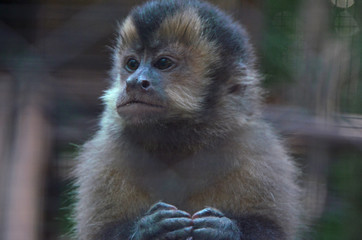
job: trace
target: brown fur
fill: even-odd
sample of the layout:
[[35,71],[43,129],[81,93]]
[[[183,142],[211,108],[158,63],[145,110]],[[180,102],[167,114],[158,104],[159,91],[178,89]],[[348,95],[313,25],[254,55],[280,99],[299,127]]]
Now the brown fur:
[[121,36],[119,45],[124,47],[123,48],[129,47],[138,42],[139,40],[137,30],[134,25],[133,21],[131,17],[129,17],[125,19],[123,23],[120,27],[120,36]]
[[[124,137],[127,123],[117,115],[116,102],[124,86],[120,81],[122,74],[116,67],[115,76],[116,80],[103,97],[105,108],[97,135],[83,146],[76,171],[77,181],[79,186],[77,210],[77,233],[80,240],[96,239],[105,228],[115,222],[135,221],[154,203],[162,200],[192,214],[208,206],[216,208],[223,212],[237,216],[262,216],[276,222],[288,239],[292,239],[299,223],[299,189],[296,184],[297,170],[275,135],[268,126],[259,120],[259,106],[260,90],[258,86],[259,77],[252,65],[245,66],[237,64],[230,79],[219,87],[220,96],[211,119],[204,123],[193,123],[193,129],[184,128],[185,135],[190,137],[184,141],[176,141],[174,148],[164,148],[165,143],[158,136],[160,130],[156,127],[143,129],[148,135],[147,139],[138,139],[137,144]],[[221,60],[218,47],[201,36],[201,21],[195,11],[188,9],[164,20],[155,34],[153,39],[155,46],[160,38],[168,39],[169,44],[155,55],[163,55],[168,53],[182,57],[181,65],[188,66],[167,76],[172,84],[165,85],[165,91],[171,106],[170,117],[194,118],[194,114],[205,108],[202,101],[211,83],[207,73],[209,65],[218,66]],[[130,46],[139,40],[132,18],[128,17],[122,26],[120,32],[121,40],[117,49],[115,64],[121,64],[122,57],[132,50]]]

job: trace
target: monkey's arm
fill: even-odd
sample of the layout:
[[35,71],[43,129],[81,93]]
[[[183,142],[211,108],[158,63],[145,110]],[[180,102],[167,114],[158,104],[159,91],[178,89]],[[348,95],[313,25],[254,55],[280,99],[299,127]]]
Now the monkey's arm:
[[241,240],[282,240],[286,239],[285,235],[279,226],[271,220],[261,216],[246,216],[242,217],[234,218],[237,223],[242,234]]
[[133,231],[134,223],[130,221],[126,222],[118,222],[112,223],[106,226],[97,237],[96,239],[103,240],[114,240],[129,239],[132,232]]
[[236,217],[232,220],[216,209],[210,208],[206,208],[194,214],[192,218],[194,223],[192,235],[193,240],[202,240],[206,239],[213,240],[280,240],[285,239],[281,231],[271,220],[265,219],[262,217],[255,217],[251,216],[247,217]]
[[109,226],[102,232],[100,239],[105,240],[141,240],[164,239],[185,239],[191,236],[192,226],[192,222],[190,214],[180,210],[173,206],[162,202],[159,202],[151,207],[144,216],[134,223],[129,222],[123,223],[116,223]]

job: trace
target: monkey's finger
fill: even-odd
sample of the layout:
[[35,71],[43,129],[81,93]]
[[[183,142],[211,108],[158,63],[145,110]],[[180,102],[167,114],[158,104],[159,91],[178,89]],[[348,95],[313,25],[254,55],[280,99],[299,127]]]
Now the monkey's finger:
[[166,219],[160,222],[155,223],[151,221],[145,222],[143,222],[139,229],[139,231],[140,235],[144,237],[144,239],[153,239],[166,234],[166,233],[180,230],[191,227],[192,229],[192,220],[188,218],[180,218],[176,219]]
[[173,231],[187,227],[192,227],[193,223],[192,219],[188,218],[170,218],[162,220],[158,224],[162,227],[160,228],[165,229],[169,231]]
[[[201,230],[200,236],[202,236],[202,234],[209,234],[211,235],[204,239],[241,239],[240,238],[240,231],[236,223],[230,219],[226,217],[207,217],[203,218],[193,219],[193,229],[197,234],[199,229],[200,230]],[[214,236],[214,238],[211,238],[211,236]],[[214,235],[217,234],[217,236]],[[203,239],[205,238],[200,238]]]
[[160,210],[150,215],[147,214],[138,221],[138,225],[141,229],[145,229],[148,228],[153,225],[158,224],[161,220],[171,218],[177,218],[181,217],[190,218],[188,213],[182,212],[184,211],[174,210]]
[[192,227],[188,227],[181,229],[166,233],[161,236],[161,239],[164,240],[170,240],[179,239],[183,240],[190,239],[191,237]]
[[161,210],[156,212],[149,216],[156,222],[161,221],[161,220],[169,218],[189,218],[191,221],[191,215],[188,213],[184,211],[178,210]]
[[152,206],[151,207],[148,211],[147,214],[151,214],[157,211],[162,210],[176,210],[178,209],[174,206],[169,204],[167,204],[163,202],[159,202],[157,203]]
[[218,239],[219,231],[216,230],[211,228],[203,228],[199,229],[193,229],[192,234],[192,239],[195,240],[212,239]]
[[192,219],[200,218],[205,217],[211,216],[218,217],[223,217],[224,215],[223,213],[218,210],[214,208],[206,208],[204,209],[199,211],[195,213],[192,217]]
[[207,228],[219,228],[224,229],[229,223],[230,219],[225,218],[211,217],[204,217],[206,218],[201,218],[193,219],[193,225],[194,229]]

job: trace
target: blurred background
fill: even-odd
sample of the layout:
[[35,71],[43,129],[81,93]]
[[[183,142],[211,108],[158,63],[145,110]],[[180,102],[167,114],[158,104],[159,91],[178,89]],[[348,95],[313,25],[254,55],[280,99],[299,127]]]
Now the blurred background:
[[[27,1],[9,0],[0,0],[0,240],[19,240],[68,239],[67,234],[72,227],[71,214],[73,200],[72,180],[69,176],[79,146],[94,133],[102,106],[99,98],[107,85],[108,72],[111,63],[109,46],[114,45],[116,21],[122,20],[132,7],[145,1],[137,0],[31,0]],[[267,91],[264,117],[281,133],[302,171],[301,183],[306,190],[304,201],[304,209],[308,216],[309,227],[300,239],[357,240],[362,236],[362,28],[362,0],[211,0],[217,5],[241,21],[249,32],[259,60],[258,64],[264,77],[263,84]]]

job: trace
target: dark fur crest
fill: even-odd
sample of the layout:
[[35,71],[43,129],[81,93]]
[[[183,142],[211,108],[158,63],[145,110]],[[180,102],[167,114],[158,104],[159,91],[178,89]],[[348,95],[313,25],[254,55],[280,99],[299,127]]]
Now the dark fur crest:
[[162,0],[157,1],[151,1],[134,9],[131,14],[133,20],[140,38],[144,47],[149,47],[151,36],[156,32],[162,22],[168,17],[173,16],[177,13],[190,9],[196,9],[198,16],[201,20],[203,28],[202,30],[202,34],[210,42],[215,42],[219,50],[220,48],[221,66],[210,66],[210,69],[215,69],[214,73],[209,74],[220,80],[227,78],[223,77],[218,77],[216,72],[221,72],[225,73],[227,69],[231,68],[241,61],[245,64],[253,64],[254,60],[254,57],[250,47],[248,37],[244,30],[239,24],[235,24],[230,17],[211,5],[205,2],[196,0],[191,1],[177,0],[172,1]]

